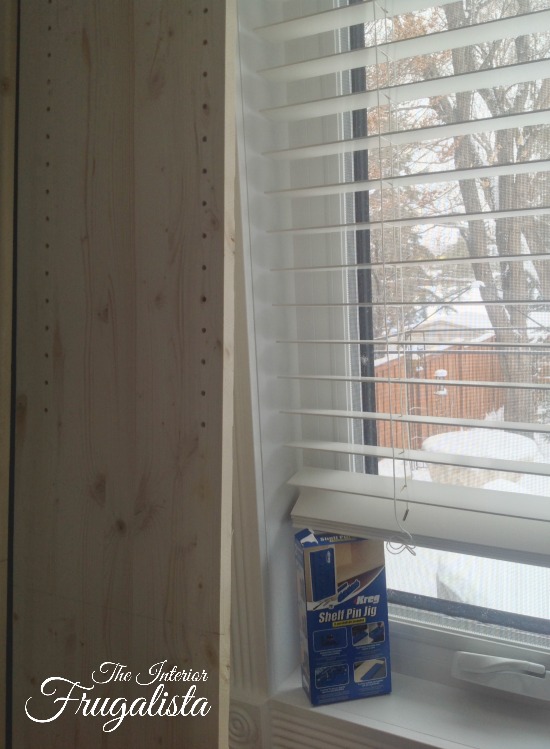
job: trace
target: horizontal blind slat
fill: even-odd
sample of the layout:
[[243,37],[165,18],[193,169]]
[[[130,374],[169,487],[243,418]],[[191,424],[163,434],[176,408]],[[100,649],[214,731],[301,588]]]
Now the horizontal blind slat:
[[531,254],[527,253],[505,255],[486,255],[467,257],[436,257],[419,260],[388,260],[384,262],[378,262],[336,265],[318,265],[275,268],[269,268],[273,272],[303,272],[316,271],[323,272],[336,271],[343,272],[367,269],[402,268],[430,265],[461,264],[502,263],[545,260],[550,258],[550,253],[543,252]]
[[435,90],[441,96],[480,89],[499,87],[504,79],[508,86],[519,83],[550,77],[550,60],[544,59],[535,61],[517,63],[491,69],[486,69],[377,89],[367,92],[353,93],[320,99],[262,109],[261,114],[275,121],[291,122],[347,112],[377,106],[380,102],[385,103],[399,104],[432,96]]
[[540,109],[526,112],[506,114],[489,118],[453,122],[452,124],[443,124],[420,128],[412,128],[369,135],[364,137],[343,139],[336,141],[320,142],[298,147],[263,152],[264,156],[275,159],[295,160],[343,154],[389,146],[398,146],[418,143],[420,145],[426,141],[452,138],[458,131],[462,135],[497,132],[502,130],[550,124],[550,109]]
[[[424,504],[432,508],[439,506],[460,510],[475,511],[481,515],[514,517],[550,522],[550,505],[546,497],[534,495],[519,508],[518,493],[485,489],[478,487],[471,487],[471,491],[464,492],[464,487],[420,481],[411,479],[405,483],[399,483],[396,490],[393,477],[382,476],[323,468],[304,466],[295,473],[288,481],[290,485],[306,489],[317,489],[321,491],[331,491],[357,495],[361,501],[372,496],[393,502],[394,496],[398,502],[404,501],[420,505]],[[363,501],[363,512],[369,506]],[[546,553],[550,554],[550,550],[547,546]]]
[[343,72],[363,66],[370,66],[388,60],[395,62],[410,58],[477,44],[493,42],[507,37],[534,33],[550,26],[550,11],[537,11],[512,17],[503,18],[453,29],[380,44],[375,47],[369,47],[278,66],[259,71],[266,79],[281,82],[291,82],[319,76]]
[[466,468],[473,468],[510,473],[519,473],[543,476],[550,476],[550,466],[540,463],[494,458],[490,456],[479,457],[475,456],[431,452],[427,450],[415,450],[358,444],[310,440],[286,442],[285,446],[292,448],[337,454],[359,455],[421,463],[425,463]]
[[[417,544],[434,548],[545,566],[550,566],[550,555],[548,547],[548,516],[544,504],[533,500],[546,500],[541,497],[531,497],[528,504],[524,501],[518,503],[518,495],[472,488],[468,494],[456,491],[456,487],[435,484],[411,482],[405,487],[400,486],[395,503],[393,499],[393,480],[370,475],[366,492],[350,492],[329,488],[328,470],[319,480],[319,469],[302,469],[289,483],[301,487],[300,495],[291,513],[293,522],[298,528],[311,527],[323,532],[392,539],[402,538],[395,514],[403,517],[405,510],[409,510],[405,527]],[[312,483],[324,482],[324,488],[308,488],[308,474],[317,477]]]
[[331,233],[337,233],[377,227],[433,225],[456,225],[467,221],[488,220],[507,218],[532,216],[537,217],[550,214],[550,206],[545,205],[537,208],[523,208],[489,211],[484,211],[477,213],[451,213],[392,219],[365,221],[366,222],[302,227],[296,227],[273,229],[267,231],[271,234],[282,234],[307,235]]
[[462,307],[497,306],[525,307],[544,306],[550,305],[550,300],[541,299],[531,300],[527,299],[469,300],[451,299],[428,302],[417,301],[393,300],[389,299],[376,302],[330,302],[316,303],[312,302],[278,303],[274,303],[272,307],[313,308],[325,308],[323,309],[342,307],[347,308],[400,307],[398,308],[415,307],[442,307],[446,305],[460,306]]
[[[461,349],[467,349],[478,348],[482,349],[479,353],[486,354],[485,349],[505,349],[505,353],[517,353],[526,348],[526,353],[533,351],[548,349],[548,343],[532,342],[508,343],[489,340],[479,341],[472,341],[461,339],[457,337],[453,340],[446,341],[437,339],[432,341],[424,338],[426,330],[420,330],[416,332],[423,337],[403,340],[390,338],[388,343],[380,339],[277,339],[277,343],[285,344],[344,345],[374,345],[387,351],[388,355],[403,355],[403,349],[408,349],[405,354],[410,355],[415,353],[426,354],[441,352],[444,346],[447,353],[459,353]],[[540,326],[540,329],[546,331],[546,327]],[[456,328],[452,328],[453,332],[457,332]],[[487,332],[492,333],[494,328]],[[433,347],[431,350],[424,347]],[[537,327],[531,329],[537,331]],[[472,328],[466,329],[471,332]]]
[[[502,431],[518,431],[550,434],[550,425],[544,424],[533,424],[529,422],[512,422],[457,418],[441,416],[422,416],[409,414],[357,411],[347,411],[332,409],[303,409],[282,409],[281,413],[292,415],[369,420],[376,420],[397,423],[425,424],[475,428]],[[423,380],[419,380],[420,385]]]
[[287,41],[331,31],[348,26],[369,22],[381,17],[385,12],[393,16],[425,9],[435,6],[443,6],[457,0],[393,0],[386,9],[382,0],[367,0],[366,2],[311,14],[261,26],[255,29],[254,33],[268,41]]
[[[279,379],[316,380],[330,382],[353,382],[358,383],[365,382],[399,384],[413,384],[442,385],[442,379],[395,377],[379,377],[344,375],[289,374],[291,375],[278,375]],[[444,379],[444,387],[462,387],[499,388],[543,390],[550,390],[550,384],[537,383],[513,382],[475,380],[463,379],[465,380]]]
[[389,187],[401,187],[421,185],[446,183],[469,179],[485,179],[506,176],[515,176],[525,174],[541,174],[550,171],[550,160],[543,159],[529,161],[454,169],[441,170],[436,172],[420,172],[412,174],[387,177],[336,184],[327,184],[267,191],[265,194],[289,198],[319,197],[323,196],[348,194],[363,190],[374,190]]

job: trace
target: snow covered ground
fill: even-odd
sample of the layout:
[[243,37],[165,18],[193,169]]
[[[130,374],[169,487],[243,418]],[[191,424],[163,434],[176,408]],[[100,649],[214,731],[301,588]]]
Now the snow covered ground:
[[386,570],[388,587],[407,592],[461,602],[507,612],[542,618],[546,620],[550,619],[550,569],[416,547],[414,557],[406,550],[396,555],[386,551]]

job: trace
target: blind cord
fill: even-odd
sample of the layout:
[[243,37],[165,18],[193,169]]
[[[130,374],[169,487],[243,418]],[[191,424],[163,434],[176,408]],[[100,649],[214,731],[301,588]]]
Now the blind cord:
[[[394,427],[395,423],[394,416],[392,388],[391,383],[388,320],[387,284],[383,282],[383,310],[386,332],[385,338],[386,360],[388,364],[387,373],[389,416],[390,445],[392,453],[393,507],[395,521],[402,535],[391,536],[384,546],[390,554],[402,554],[405,550],[416,556],[413,536],[403,525],[409,514],[408,502],[401,521],[398,516],[396,459],[395,454]],[[382,142],[381,123],[379,118],[378,127],[378,151],[379,165],[381,260],[383,279],[386,280],[386,265],[385,226],[383,191],[383,183]],[[380,70],[378,34],[378,20],[376,16],[376,7],[381,7],[375,2],[374,7],[374,18],[375,64],[377,80],[377,112],[381,113],[380,88]],[[384,18],[385,41],[387,44],[387,12],[385,8],[380,8]],[[403,489],[407,488],[407,476],[405,468]],[[393,149],[390,155],[393,161]]]

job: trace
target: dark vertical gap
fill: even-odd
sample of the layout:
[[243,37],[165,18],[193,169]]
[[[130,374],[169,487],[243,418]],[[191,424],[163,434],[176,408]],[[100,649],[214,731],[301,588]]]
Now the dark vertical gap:
[[14,603],[13,598],[14,576],[14,507],[15,485],[15,428],[16,406],[16,340],[17,318],[17,249],[18,227],[17,219],[18,213],[18,166],[19,138],[20,74],[21,0],[17,2],[16,42],[15,101],[14,164],[13,238],[12,285],[11,377],[10,450],[8,515],[8,548],[7,571],[6,659],[5,710],[5,749],[11,749],[13,732],[13,699],[12,695],[13,669],[13,625]]
[[[370,229],[360,229],[355,232],[355,257],[358,264],[371,262],[371,252]],[[361,340],[374,340],[373,307],[358,307],[359,336]],[[374,377],[374,344],[359,344],[360,372],[362,377]],[[370,269],[359,269],[357,273],[358,302],[372,301],[372,273]],[[369,221],[369,191],[356,191],[354,195],[355,218],[357,223]],[[353,177],[355,181],[368,179],[368,150],[353,152]],[[352,138],[364,137],[368,134],[367,109],[352,111]],[[376,412],[375,382],[361,382],[362,411]],[[351,93],[366,91],[366,72],[364,68],[358,68],[351,71]],[[365,47],[364,25],[360,24],[350,27],[350,49],[359,49]],[[376,421],[366,418],[363,422],[363,436],[364,444],[377,445],[377,428]],[[374,474],[378,473],[377,460],[375,456],[365,456],[364,461],[365,472]],[[350,6],[361,0],[349,0]]]

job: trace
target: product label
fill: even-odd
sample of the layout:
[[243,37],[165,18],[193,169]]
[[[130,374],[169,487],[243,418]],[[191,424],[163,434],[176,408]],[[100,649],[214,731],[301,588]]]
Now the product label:
[[[297,535],[296,548],[300,617],[303,685],[313,704],[321,704],[387,693],[391,690],[390,661],[383,542],[338,536],[324,536],[303,532]],[[300,536],[307,537],[308,544],[300,543]]]

